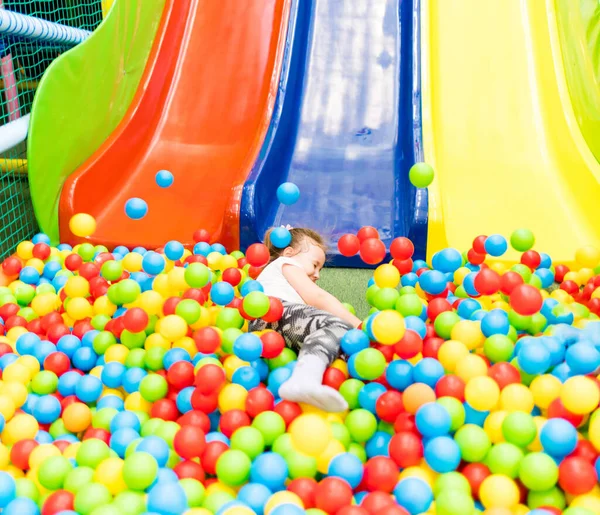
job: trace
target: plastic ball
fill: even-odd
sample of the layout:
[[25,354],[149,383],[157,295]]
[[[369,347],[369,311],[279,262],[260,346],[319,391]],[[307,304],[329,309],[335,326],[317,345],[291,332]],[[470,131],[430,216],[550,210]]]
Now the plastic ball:
[[291,205],[297,202],[300,196],[300,191],[297,185],[293,183],[289,182],[285,182],[280,185],[277,189],[277,197],[280,203],[287,205]]
[[[290,426],[289,430],[294,448],[301,452],[310,456],[318,456],[324,451],[333,437],[330,425],[320,416],[313,414],[303,414],[295,419]],[[314,435],[309,439],[304,436],[308,434]]]
[[155,180],[157,185],[162,188],[166,188],[172,185],[174,181],[174,177],[172,173],[166,170],[161,170],[155,175]]
[[459,447],[453,439],[447,436],[439,436],[429,440],[424,449],[424,458],[428,465],[435,471],[441,473],[450,472],[456,469],[460,463],[461,455]]
[[342,255],[346,257],[350,257],[355,256],[359,252],[360,248],[360,241],[358,237],[352,234],[344,234],[338,241],[338,249]]
[[283,227],[277,227],[270,232],[269,238],[272,245],[277,248],[283,249],[290,245],[292,240],[292,236],[290,232],[287,228]]
[[429,403],[421,406],[416,413],[415,420],[417,428],[422,435],[427,438],[432,438],[438,436],[442,436],[448,433],[450,429],[451,421],[449,414],[444,407],[436,403]]
[[408,477],[399,481],[393,492],[394,497],[397,503],[408,511],[411,515],[415,515],[427,512],[433,501],[433,493],[430,486],[426,482],[421,479],[412,477]]
[[239,486],[245,483],[250,478],[251,460],[243,451],[232,449],[224,452],[218,459],[216,463],[216,474],[219,480],[225,484],[231,486]]
[[519,503],[520,494],[517,484],[511,479],[505,476],[498,474],[492,474],[485,478],[482,482],[479,488],[479,497],[482,503],[485,508],[500,508],[500,507],[512,509]]
[[148,211],[148,207],[147,202],[140,198],[130,198],[125,204],[125,214],[133,220],[138,220],[142,218],[146,215]]
[[82,237],[86,237],[90,236],[95,232],[96,228],[96,221],[94,217],[88,214],[84,213],[79,213],[74,215],[73,215],[69,221],[69,228],[72,233],[76,236]]
[[547,421],[544,425],[540,434],[540,441],[546,453],[558,457],[563,457],[573,452],[577,445],[577,431],[573,425],[564,419],[555,418]]
[[360,256],[363,261],[368,264],[371,265],[379,264],[385,257],[386,253],[385,244],[377,238],[368,238],[360,243]]
[[534,246],[535,242],[535,238],[531,230],[527,229],[517,229],[511,234],[510,239],[511,246],[516,250],[520,252],[525,252],[529,250]]
[[595,382],[587,376],[576,376],[568,379],[563,385],[560,395],[560,399],[567,410],[574,414],[583,415],[590,413],[597,408],[600,398],[600,390]]
[[434,172],[433,168],[429,165],[425,163],[416,163],[409,169],[409,179],[412,185],[418,188],[425,188],[429,186],[433,181],[434,177]]
[[535,491],[542,491],[550,489],[557,483],[559,474],[558,467],[555,461],[549,455],[539,452],[533,452],[526,455],[521,462],[519,470],[519,478],[524,485],[529,489]]
[[385,345],[392,345],[400,341],[404,335],[406,329],[404,317],[394,310],[386,310],[378,313],[374,316],[371,328],[373,335],[378,343]]
[[542,295],[538,289],[528,284],[522,284],[515,287],[510,294],[510,303],[515,312],[521,315],[528,316],[539,312],[542,307],[543,301]]

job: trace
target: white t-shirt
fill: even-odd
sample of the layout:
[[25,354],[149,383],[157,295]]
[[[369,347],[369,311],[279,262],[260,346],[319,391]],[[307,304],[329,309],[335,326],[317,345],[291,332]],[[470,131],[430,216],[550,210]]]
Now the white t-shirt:
[[305,304],[305,302],[293,287],[288,282],[282,272],[283,265],[287,264],[302,268],[304,268],[292,258],[284,257],[279,257],[269,264],[258,276],[257,280],[263,287],[266,295],[278,298],[289,302]]

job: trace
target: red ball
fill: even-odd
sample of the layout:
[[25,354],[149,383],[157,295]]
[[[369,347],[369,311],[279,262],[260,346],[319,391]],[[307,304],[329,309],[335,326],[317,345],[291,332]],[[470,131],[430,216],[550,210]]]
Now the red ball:
[[65,490],[58,490],[51,493],[46,499],[41,510],[41,515],[55,515],[63,511],[70,511],[74,510],[74,494]]
[[385,245],[381,240],[374,238],[369,238],[362,241],[360,248],[360,256],[363,261],[368,264],[371,265],[379,264],[385,258],[386,252]]
[[210,233],[205,229],[197,229],[193,234],[193,238],[194,242],[198,243],[201,242],[209,243],[210,239]]
[[510,295],[510,305],[517,313],[525,316],[529,316],[539,312],[543,303],[543,298],[539,290],[533,286],[528,284],[522,284],[515,287]]
[[473,249],[469,249],[467,253],[467,259],[470,264],[476,265],[480,265],[484,263],[486,257],[486,253],[479,253],[477,252]]
[[[7,303],[0,307],[0,317],[1,317],[5,320],[9,319],[11,317],[16,315],[20,309],[20,308],[17,304],[11,303]],[[46,328],[43,329],[46,330]],[[61,319],[62,321],[62,316]]]
[[375,239],[379,239],[379,235],[378,230],[371,226],[364,226],[357,232],[357,236],[360,242],[361,243],[367,239],[373,238]]
[[296,494],[302,501],[305,509],[310,509],[315,507],[315,497],[317,486],[317,482],[312,478],[303,478],[297,478],[291,481],[287,486],[287,490]]
[[398,467],[405,468],[418,465],[423,457],[423,446],[421,438],[413,432],[408,432],[399,432],[392,437],[389,444],[389,452],[392,459]]
[[251,422],[250,418],[246,412],[238,409],[233,409],[222,414],[220,421],[220,428],[222,433],[229,438],[235,431],[241,427],[249,426]]
[[358,237],[352,234],[344,234],[338,241],[338,249],[341,254],[346,257],[350,257],[355,256],[359,252],[360,248],[360,241]]
[[508,271],[501,275],[501,281],[500,288],[501,292],[506,295],[510,295],[517,286],[522,285],[524,281],[521,275],[516,272],[512,271]]
[[374,515],[410,515],[408,511],[399,505],[395,505],[391,504],[393,505],[388,505],[377,511]]
[[248,269],[248,275],[251,277],[249,278],[255,279],[259,276],[262,271],[262,268],[256,267],[250,265],[250,266]]
[[38,243],[33,246],[32,253],[33,257],[41,260],[45,260],[51,255],[51,250],[50,246],[45,243]]
[[435,388],[436,398],[445,397],[453,397],[464,403],[465,382],[459,377],[455,375],[445,375],[436,384]]
[[479,489],[482,483],[491,473],[489,469],[486,465],[479,463],[471,463],[462,468],[462,473],[468,481],[471,487],[472,494],[475,499],[479,499]]
[[423,351],[423,341],[417,332],[412,330],[406,330],[401,340],[393,346],[394,352],[402,359],[409,359],[414,357]]
[[166,316],[174,314],[177,306],[181,300],[181,298],[177,297],[168,297],[163,304],[162,310],[164,315]]
[[403,237],[399,237],[391,241],[390,247],[390,253],[394,259],[402,260],[400,261],[408,260],[413,257],[414,251],[414,246],[411,240],[407,238]]
[[201,457],[201,463],[203,470],[207,473],[212,475],[216,475],[216,463],[218,459],[225,451],[229,449],[228,445],[221,441],[216,440],[211,442],[207,443],[206,447]]
[[598,480],[595,468],[590,462],[582,458],[576,457],[568,457],[563,460],[559,466],[559,477],[558,482],[561,488],[567,493],[573,495],[581,495],[590,492],[594,487]]
[[131,332],[140,332],[145,330],[148,325],[149,319],[148,315],[143,309],[134,307],[127,310],[123,316],[123,324],[125,329]]
[[191,399],[191,403],[194,410],[198,410],[203,412],[207,414],[211,413],[217,409],[218,405],[218,392],[214,391],[210,393],[205,394],[201,392],[197,387],[192,394]]
[[521,263],[526,265],[532,270],[534,270],[540,265],[541,261],[541,256],[537,251],[533,250],[528,250],[522,254],[521,259]]
[[270,259],[270,254],[269,250],[267,246],[261,243],[254,243],[248,247],[246,253],[246,257],[247,261],[251,266],[258,267],[262,267],[268,263]]
[[293,420],[302,414],[302,409],[297,403],[289,401],[284,400],[275,405],[274,411],[280,415],[283,419],[287,428],[293,421]]
[[111,436],[110,432],[106,430],[101,428],[97,428],[89,427],[85,432],[84,437],[83,435],[83,440],[92,439],[98,439],[104,441],[109,446]]
[[579,292],[579,287],[577,283],[571,280],[563,281],[560,285],[560,289],[565,291],[571,295],[574,295]]
[[62,323],[57,323],[50,326],[47,331],[47,336],[48,340],[55,344],[64,336],[71,333],[68,327]]
[[399,414],[394,423],[394,429],[396,433],[407,432],[411,432],[420,437],[420,434],[416,427],[415,419],[414,415],[407,412],[403,412]]
[[198,458],[201,456],[206,448],[205,432],[198,426],[194,425],[186,425],[177,431],[173,443],[174,450],[182,457],[187,459]]
[[343,508],[337,512],[337,515],[369,515],[369,511],[359,506],[354,505],[350,505]]
[[242,278],[241,271],[237,268],[230,267],[223,271],[221,279],[235,287],[239,284]]
[[251,389],[248,393],[245,403],[245,409],[249,416],[253,418],[265,411],[269,411],[273,410],[275,400],[273,394],[264,387],[260,386]]
[[88,281],[94,278],[99,276],[101,270],[93,263],[82,263],[78,268],[79,275],[87,279]]
[[182,296],[182,299],[189,299],[196,300],[199,304],[204,305],[207,300],[205,295],[201,289],[195,288],[190,288],[186,290]]
[[81,339],[88,331],[94,330],[94,329],[88,318],[83,320],[77,321],[74,325],[72,333],[75,337],[76,336]]
[[177,420],[180,415],[175,402],[172,399],[166,398],[155,401],[150,411],[150,416],[153,418],[159,418],[168,421],[173,421]]
[[560,264],[555,266],[555,281],[559,283],[563,281],[565,275],[570,271],[569,267],[565,265]]
[[402,276],[412,271],[413,265],[413,260],[410,258],[407,259],[403,260],[395,259],[393,259],[392,264],[394,266],[395,266]]
[[476,237],[473,241],[472,246],[474,251],[480,254],[486,254],[485,247],[485,242],[488,236],[482,235]]
[[593,464],[594,464],[598,457],[598,453],[593,445],[590,441],[581,439],[583,440],[578,440],[576,448],[568,457],[577,457],[582,458]]
[[206,257],[202,255],[191,255],[186,258],[185,263],[187,264],[196,263],[200,263],[206,265],[208,264]]
[[425,357],[437,359],[439,350],[444,341],[442,338],[436,337],[431,337],[425,339],[423,343],[423,349],[422,353],[423,357]]
[[348,506],[352,503],[353,493],[351,486],[345,481],[336,477],[326,477],[319,482],[316,488],[315,495],[315,507],[324,511],[330,514],[335,514],[344,507]]
[[17,467],[22,470],[29,470],[29,457],[31,453],[39,444],[35,439],[24,439],[16,442],[12,447],[10,451],[10,461]]
[[10,317],[5,321],[5,328],[7,331],[14,327],[27,327],[28,322],[27,321],[24,317],[18,315],[14,315]]
[[360,505],[362,507],[372,514],[375,514],[384,509],[390,506],[394,506],[396,504],[392,496],[387,493],[378,491],[374,491],[366,495],[363,499]]
[[474,281],[474,288],[480,293],[484,295],[492,295],[500,290],[501,280],[500,275],[494,270],[487,268],[482,268],[476,275]]
[[76,271],[80,268],[83,263],[83,259],[77,254],[69,254],[65,259],[64,264],[66,269],[72,271]]
[[201,367],[196,374],[195,380],[195,384],[198,391],[204,394],[209,394],[217,391],[225,384],[226,378],[224,369],[214,364],[208,364]]
[[194,371],[194,365],[187,361],[179,361],[171,365],[167,372],[167,382],[174,387],[177,391],[193,385],[195,380]]
[[179,479],[191,478],[196,480],[200,482],[204,481],[206,476],[201,464],[189,460],[185,460],[178,463],[173,469],[173,470]]
[[51,352],[44,360],[44,370],[47,370],[53,372],[58,376],[60,376],[66,372],[71,368],[70,358],[65,354],[61,352]]
[[506,362],[500,362],[491,366],[488,370],[488,376],[495,380],[501,389],[510,384],[519,384],[521,380],[520,374],[516,367]]
[[552,401],[548,407],[547,414],[547,418],[562,418],[570,422],[573,426],[578,427],[582,423],[584,419],[584,415],[579,415],[572,413],[565,408],[560,398],[557,398]]
[[337,368],[333,367],[329,367],[325,372],[323,379],[323,384],[332,388],[338,390],[343,382],[347,379],[343,372]]
[[384,456],[377,456],[368,460],[364,467],[363,483],[369,491],[373,491],[377,490],[391,493],[398,481],[398,467],[392,459]]
[[283,305],[281,301],[277,298],[273,297],[269,297],[269,301],[270,305],[268,312],[264,315],[263,314],[262,320],[269,323],[273,323],[279,321],[283,313]]
[[263,333],[260,337],[263,346],[262,353],[262,357],[266,359],[272,359],[278,357],[281,353],[285,347],[285,341],[282,335],[275,331],[270,331]]
[[16,257],[7,257],[2,263],[2,269],[5,275],[9,276],[13,276],[19,274],[23,267],[21,261]]
[[438,315],[444,312],[452,311],[452,306],[446,299],[437,297],[431,300],[427,307],[427,315],[430,320],[434,322]]
[[6,343],[2,342],[0,342],[0,357],[6,354],[14,352],[11,346]]
[[199,352],[206,354],[210,354],[214,352],[219,348],[221,341],[219,334],[213,327],[204,327],[195,331],[192,336]]
[[196,426],[203,430],[204,434],[210,431],[210,420],[207,414],[201,411],[195,410],[191,410],[186,413],[178,418],[177,422],[180,426],[184,426],[191,425]]
[[397,391],[391,390],[384,393],[377,399],[375,409],[376,409],[376,413],[384,422],[392,423],[396,420],[399,414],[404,411],[404,407],[402,399],[402,394]]

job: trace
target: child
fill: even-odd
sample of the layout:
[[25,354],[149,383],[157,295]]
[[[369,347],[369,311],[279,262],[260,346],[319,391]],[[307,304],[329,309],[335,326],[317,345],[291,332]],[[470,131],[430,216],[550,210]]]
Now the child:
[[361,320],[352,314],[333,296],[315,284],[326,259],[326,246],[321,236],[312,230],[303,228],[290,228],[292,239],[288,247],[283,249],[275,248],[270,241],[270,230],[265,236],[265,243],[270,250],[271,260],[257,279],[263,286],[265,294],[281,299],[284,309],[280,321],[271,324],[258,319],[250,324],[250,331],[274,329],[284,337],[288,346],[300,354],[291,377],[279,388],[279,394],[282,399],[310,404],[329,412],[341,412],[348,408],[346,401],[335,389],[323,385],[322,381],[325,370],[339,355],[341,338],[347,331],[360,325]]

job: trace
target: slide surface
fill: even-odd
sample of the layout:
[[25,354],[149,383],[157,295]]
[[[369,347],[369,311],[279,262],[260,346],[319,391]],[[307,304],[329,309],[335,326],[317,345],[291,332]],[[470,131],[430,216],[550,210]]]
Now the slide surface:
[[[537,250],[549,253],[558,262],[571,263],[575,249],[588,244],[600,246],[600,167],[586,143],[576,119],[566,83],[557,28],[554,0],[507,0],[495,8],[479,0],[422,0],[422,89],[423,144],[425,160],[436,169],[436,178],[429,191],[428,255],[450,244],[464,250],[469,247],[474,237],[480,234],[500,233],[508,236],[515,228],[528,227],[535,233]],[[515,259],[516,253],[508,253],[507,259]]]
[[[424,253],[427,216],[427,193],[409,185],[408,171],[420,149],[419,100],[419,85],[412,68],[418,65],[418,50],[413,46],[414,34],[413,23],[418,23],[411,1],[385,0],[354,1],[340,0],[319,0],[308,2],[298,0],[293,4],[287,49],[279,93],[269,133],[260,156],[244,188],[242,197],[241,236],[242,247],[260,239],[271,225],[288,224],[295,226],[308,224],[335,243],[342,234],[356,231],[365,224],[375,226],[386,245],[396,236],[409,236],[418,243],[420,254]],[[286,180],[297,184],[301,192],[300,200],[292,206],[280,206],[275,195],[277,186]],[[335,264],[361,265],[358,259],[347,260],[336,254],[333,247]]]
[[[257,156],[267,130],[276,93],[287,28],[289,0],[263,0],[256,2],[241,2],[237,0],[167,0],[158,33],[147,63],[142,84],[125,117],[100,148],[65,181],[60,198],[60,236],[62,241],[77,241],[69,231],[68,222],[73,213],[88,212],[96,218],[98,227],[91,241],[112,247],[120,244],[156,248],[173,238],[191,244],[193,231],[201,227],[210,231],[213,238],[232,248],[238,245],[238,218],[241,187]],[[148,214],[140,220],[130,220],[124,213],[125,202],[132,197],[144,198],[148,205]],[[162,189],[155,184],[155,174],[162,169],[170,170],[176,179],[171,187]]]

